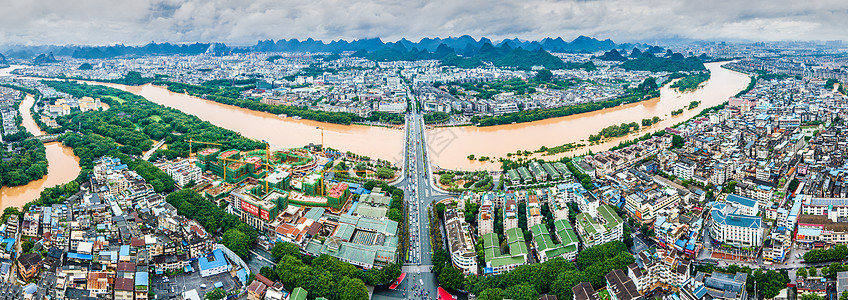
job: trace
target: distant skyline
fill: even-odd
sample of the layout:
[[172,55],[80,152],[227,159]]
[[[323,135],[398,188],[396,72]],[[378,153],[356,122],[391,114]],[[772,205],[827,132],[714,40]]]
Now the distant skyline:
[[206,42],[221,42],[238,46],[253,45],[258,40],[301,39],[312,38],[327,41],[341,39],[348,40],[379,37],[385,41],[394,41],[405,38],[415,41],[425,37],[441,37],[470,35],[475,38],[540,40],[545,37],[562,37],[568,41],[582,34],[604,40],[609,38],[619,43],[670,39],[771,41],[786,40],[848,40],[848,0],[803,1],[791,0],[751,1],[719,0],[685,0],[671,1],[649,0],[577,0],[563,1],[541,0],[516,1],[494,0],[412,0],[406,1],[384,0],[351,1],[339,0],[292,1],[182,0],[91,0],[79,1],[57,0],[0,0],[0,45],[101,45],[116,44],[139,45],[153,41],[181,43]]

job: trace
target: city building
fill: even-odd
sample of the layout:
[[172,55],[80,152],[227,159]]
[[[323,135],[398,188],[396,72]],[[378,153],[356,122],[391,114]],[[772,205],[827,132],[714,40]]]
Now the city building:
[[581,213],[576,216],[577,231],[583,243],[583,247],[587,248],[603,244],[612,241],[620,241],[623,237],[623,221],[614,211],[609,205],[600,205],[597,210],[598,214],[598,218],[593,218],[589,213]]
[[216,249],[209,255],[202,256],[197,259],[199,271],[202,277],[206,277],[230,271],[232,267],[229,263],[220,249]]
[[466,274],[477,275],[478,270],[477,259],[477,253],[475,249],[475,245],[470,231],[470,227],[465,221],[464,215],[459,212],[455,207],[448,207],[445,211],[445,227],[448,249],[450,253],[453,266],[461,270]]
[[[683,293],[684,299],[691,300],[696,300],[705,299],[704,297],[708,296],[712,299],[737,300],[741,300],[748,299],[746,285],[748,278],[747,273],[739,272],[735,274],[728,274],[719,272],[715,272],[708,274],[701,272],[697,272],[695,276],[685,285],[683,290],[688,291]],[[687,287],[694,287],[694,290],[684,289]]]
[[605,276],[606,282],[606,288],[612,300],[637,300],[642,298],[642,295],[640,294],[632,280],[620,269],[614,269]]
[[764,233],[764,229],[762,217],[736,213],[739,209],[727,203],[714,203],[710,213],[712,220],[709,231],[715,247],[722,245],[726,245],[739,248],[758,248],[762,245]]
[[496,233],[487,234],[480,237],[483,241],[485,266],[483,270],[484,275],[498,275],[512,270],[519,266],[527,263],[529,253],[521,229],[516,227],[511,229],[505,230],[509,253],[502,253],[500,249],[500,243]]

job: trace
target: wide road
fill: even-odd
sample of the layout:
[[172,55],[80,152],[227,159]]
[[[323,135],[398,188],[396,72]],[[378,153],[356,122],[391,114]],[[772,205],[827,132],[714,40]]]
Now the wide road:
[[395,291],[379,290],[374,292],[375,299],[433,299],[437,298],[437,289],[438,285],[436,273],[431,272],[432,264],[432,246],[430,240],[428,216],[428,208],[434,209],[433,204],[450,196],[436,189],[432,183],[431,174],[431,168],[427,154],[423,115],[414,110],[406,114],[404,147],[403,174],[403,179],[395,184],[405,191],[405,198],[409,213],[406,217],[409,227],[409,233],[410,246],[408,252],[401,254],[404,261],[403,272],[408,273],[405,280]]

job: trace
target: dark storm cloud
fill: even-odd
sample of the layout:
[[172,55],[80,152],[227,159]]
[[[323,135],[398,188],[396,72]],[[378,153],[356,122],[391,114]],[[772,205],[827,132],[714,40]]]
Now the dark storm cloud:
[[573,0],[565,1],[543,0],[512,1],[500,0],[370,0],[362,1],[340,0],[314,0],[310,1],[272,0],[243,1],[235,0],[128,0],[124,1],[104,0],[69,1],[65,0],[0,0],[0,44],[107,44],[116,43],[137,44],[152,41],[186,42],[205,41],[221,41],[233,44],[251,44],[260,39],[303,38],[310,37],[327,40],[378,37],[391,41],[405,37],[414,40],[424,37],[443,37],[467,34],[477,37],[538,39],[549,36],[571,38],[581,34],[623,41],[669,37],[681,37],[701,39],[795,40],[824,39],[848,39],[844,30],[848,24],[848,1],[840,0],[807,1],[787,0],[758,1],[702,0],[661,1],[657,0]]

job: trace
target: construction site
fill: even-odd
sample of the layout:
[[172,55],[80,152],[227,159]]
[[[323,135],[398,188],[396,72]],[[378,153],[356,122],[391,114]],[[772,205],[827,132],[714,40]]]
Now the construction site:
[[[289,204],[310,207],[324,207],[332,211],[339,211],[350,198],[349,184],[341,182],[329,182],[324,177],[325,172],[324,167],[334,159],[334,155],[300,148],[277,151],[262,149],[243,151],[232,149],[222,150],[217,143],[190,141],[194,143],[205,144],[210,147],[198,151],[192,160],[206,178],[211,179],[204,190],[205,197],[217,203],[228,200],[237,208],[252,214],[266,221],[274,220],[279,212],[285,210]],[[241,197],[227,197],[238,193]]]
[[[260,149],[245,151],[224,148],[221,143],[190,141],[190,156],[186,159],[160,162],[156,165],[179,181],[181,187],[193,189],[220,207],[225,207],[227,212],[238,216],[240,220],[264,233],[264,237],[259,243],[268,249],[274,243],[283,241],[294,243],[305,253],[315,256],[325,254],[347,261],[365,269],[382,266],[395,261],[399,244],[398,223],[386,217],[393,199],[378,187],[366,189],[363,184],[366,178],[376,178],[375,171],[354,165],[370,165],[369,161],[343,153],[310,147],[280,150]],[[382,180],[390,180],[396,176],[388,176]]]

